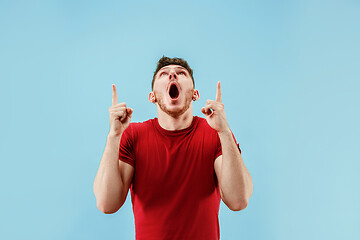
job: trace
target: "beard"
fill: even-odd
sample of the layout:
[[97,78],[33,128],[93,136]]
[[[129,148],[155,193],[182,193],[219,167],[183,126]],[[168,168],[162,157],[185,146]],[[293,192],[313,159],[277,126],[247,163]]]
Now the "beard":
[[154,92],[155,98],[161,110],[167,114],[174,118],[177,118],[187,111],[190,107],[192,101],[193,91],[191,89],[185,92],[185,102],[182,108],[179,109],[174,111],[169,109],[164,102],[163,95],[161,94],[156,94],[156,92]]

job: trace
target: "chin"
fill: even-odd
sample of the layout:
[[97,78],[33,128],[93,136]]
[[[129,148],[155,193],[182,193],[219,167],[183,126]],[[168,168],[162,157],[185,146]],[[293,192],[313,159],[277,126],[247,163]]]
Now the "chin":
[[157,95],[157,104],[161,111],[175,118],[179,117],[180,116],[189,110],[192,106],[192,91],[188,91],[185,96],[178,98],[176,102],[172,103],[171,97],[169,96],[171,98],[164,97],[160,94]]
[[159,107],[162,111],[171,116],[175,118],[176,118],[182,115],[188,110],[189,110],[191,105],[189,104],[184,104],[176,106],[167,106],[161,103],[161,102],[157,102],[159,103]]

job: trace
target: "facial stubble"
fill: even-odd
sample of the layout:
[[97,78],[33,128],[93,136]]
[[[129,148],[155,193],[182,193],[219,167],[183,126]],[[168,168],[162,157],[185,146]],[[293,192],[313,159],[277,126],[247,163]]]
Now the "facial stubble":
[[187,111],[190,107],[192,101],[193,93],[194,90],[191,89],[185,92],[185,102],[184,106],[180,109],[175,111],[171,111],[171,110],[167,108],[166,104],[164,103],[163,96],[162,94],[156,93],[154,90],[154,94],[157,102],[161,110],[167,114],[174,118],[177,118]]

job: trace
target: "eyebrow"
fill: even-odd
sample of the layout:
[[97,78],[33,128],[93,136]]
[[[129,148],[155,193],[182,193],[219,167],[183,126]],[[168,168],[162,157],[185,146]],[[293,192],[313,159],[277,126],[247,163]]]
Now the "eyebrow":
[[[177,69],[185,70],[187,69],[181,66],[176,67],[174,68]],[[164,66],[166,67],[161,68],[159,71],[159,72],[163,70],[170,68],[168,67]]]

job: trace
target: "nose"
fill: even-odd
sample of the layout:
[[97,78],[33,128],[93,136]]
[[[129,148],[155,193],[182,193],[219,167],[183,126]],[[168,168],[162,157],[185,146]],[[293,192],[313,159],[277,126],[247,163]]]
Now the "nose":
[[169,79],[172,80],[174,79],[177,80],[177,76],[175,71],[171,71],[169,74]]

